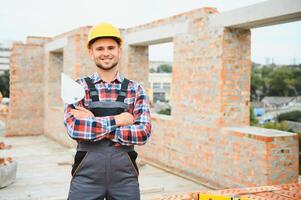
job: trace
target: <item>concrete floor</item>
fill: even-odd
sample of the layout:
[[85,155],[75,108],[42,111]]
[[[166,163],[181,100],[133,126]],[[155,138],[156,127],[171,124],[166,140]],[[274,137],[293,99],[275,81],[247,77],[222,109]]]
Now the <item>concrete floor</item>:
[[[0,157],[7,156],[13,157],[18,162],[17,176],[16,181],[11,185],[5,188],[0,189],[0,200],[21,200],[25,199],[38,200],[61,200],[66,199],[68,192],[69,184],[71,177],[70,172],[73,159],[74,150],[66,148],[44,136],[11,137],[7,138],[2,137],[0,133],[0,141],[2,141],[13,146],[11,150],[4,150],[0,152]],[[146,200],[161,197],[175,193],[188,192],[202,190],[210,190],[203,186],[169,173],[146,164],[140,167],[140,174],[139,178],[141,193],[141,199]]]

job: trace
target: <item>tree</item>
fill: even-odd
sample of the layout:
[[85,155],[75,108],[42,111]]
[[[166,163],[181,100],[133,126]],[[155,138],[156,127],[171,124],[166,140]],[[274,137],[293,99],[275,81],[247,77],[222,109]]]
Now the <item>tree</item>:
[[287,67],[282,67],[273,71],[273,72],[271,75],[270,86],[270,90],[268,94],[268,95],[273,96],[294,96],[295,94],[294,90],[292,88],[294,87],[293,83],[294,84],[292,72],[291,68]]
[[301,96],[301,65],[285,65],[281,66],[279,65],[275,65],[261,66],[255,63],[252,63],[251,80],[251,100],[255,100],[255,99],[259,100],[266,96]]
[[251,75],[251,99],[254,100],[258,100],[258,101],[260,100],[260,96],[259,91],[262,90],[263,83],[264,83],[261,77],[261,76],[260,72],[262,71],[255,69],[257,68],[252,68]]
[[253,126],[257,125],[258,123],[258,121],[255,116],[253,106],[250,106],[250,125]]
[[1,75],[0,76],[0,90],[4,98],[5,97],[9,97],[9,71],[7,70],[3,72],[5,73]]
[[293,80],[294,80],[292,84],[294,88],[296,95],[296,96],[300,96],[301,94],[301,63],[298,67],[294,67],[293,70]]
[[156,73],[156,70],[152,68],[150,68],[149,72],[152,73]]
[[171,73],[172,71],[172,66],[171,66],[167,64],[161,64],[157,69],[157,73]]

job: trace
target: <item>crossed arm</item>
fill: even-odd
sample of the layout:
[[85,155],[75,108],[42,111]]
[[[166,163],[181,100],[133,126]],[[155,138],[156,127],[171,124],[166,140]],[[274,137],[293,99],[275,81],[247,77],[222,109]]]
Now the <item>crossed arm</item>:
[[149,108],[147,98],[142,88],[136,92],[138,95],[134,107],[133,114],[128,112],[124,112],[118,115],[113,116],[99,117],[95,117],[91,111],[84,107],[84,105],[80,105],[75,107],[72,105],[68,105],[65,110],[64,121],[68,133],[70,137],[76,140],[83,140],[96,141],[108,137],[113,141],[123,145],[133,145],[131,144],[141,145],[145,144],[150,136],[151,132],[151,122]]
[[[114,116],[116,126],[124,126],[131,125],[134,123],[134,119],[133,115],[128,112],[124,112],[122,113]],[[76,118],[80,120],[84,120],[87,118],[91,117],[95,117],[93,113],[89,110],[81,106],[79,106],[75,108],[70,110],[69,113],[73,115]]]

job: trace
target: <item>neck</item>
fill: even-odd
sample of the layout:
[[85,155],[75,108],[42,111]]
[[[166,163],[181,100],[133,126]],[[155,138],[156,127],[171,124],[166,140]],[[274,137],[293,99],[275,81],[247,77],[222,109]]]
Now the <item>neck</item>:
[[101,78],[103,80],[108,83],[112,82],[115,78],[118,71],[118,67],[117,66],[112,69],[107,71],[108,70],[103,70],[99,68],[97,68],[97,72],[98,74]]

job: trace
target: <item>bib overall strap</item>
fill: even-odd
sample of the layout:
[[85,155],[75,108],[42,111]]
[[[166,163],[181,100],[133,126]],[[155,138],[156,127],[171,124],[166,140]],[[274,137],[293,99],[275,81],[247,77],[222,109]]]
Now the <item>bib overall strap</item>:
[[93,100],[91,101],[99,101],[99,98],[98,93],[96,89],[94,84],[93,84],[91,79],[88,77],[86,77],[85,80],[88,86],[91,99]]
[[119,102],[124,102],[124,100],[127,94],[127,90],[129,82],[129,80],[125,78],[124,79],[122,83],[121,88],[119,92],[119,94],[116,101]]

